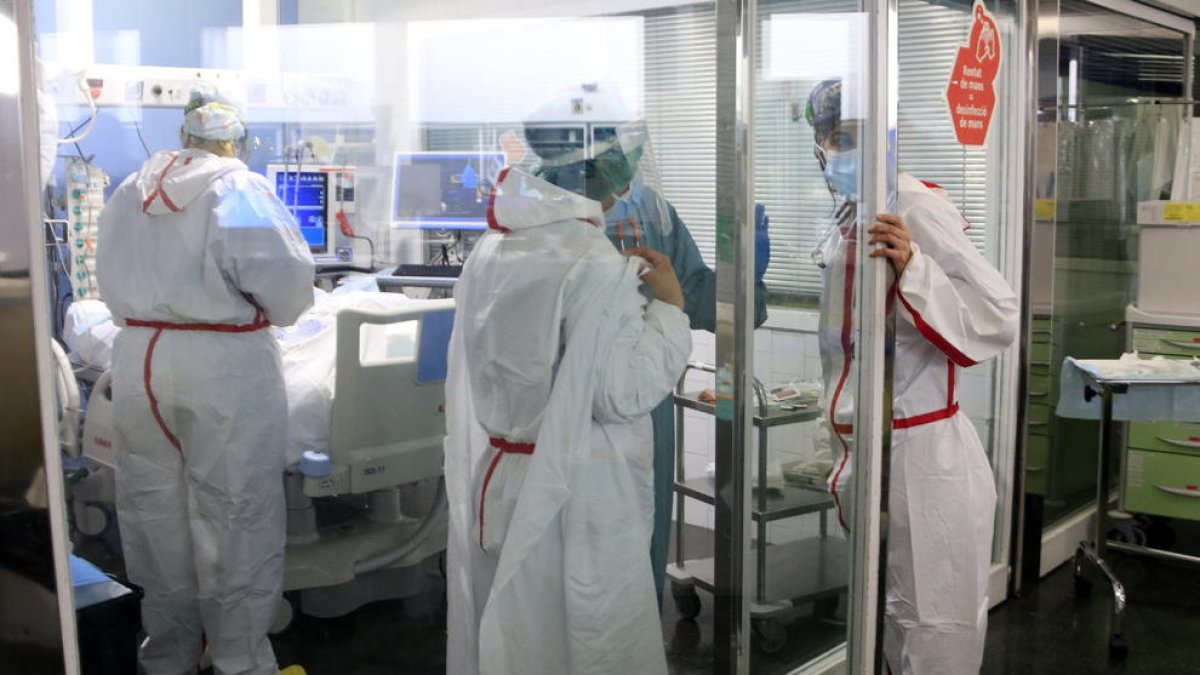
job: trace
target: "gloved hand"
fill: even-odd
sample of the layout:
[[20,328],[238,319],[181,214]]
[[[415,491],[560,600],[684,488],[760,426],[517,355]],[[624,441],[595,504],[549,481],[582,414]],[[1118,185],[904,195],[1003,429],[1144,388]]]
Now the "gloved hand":
[[762,281],[770,261],[771,251],[769,232],[769,218],[766,214],[764,205],[758,202],[755,206],[755,281]]

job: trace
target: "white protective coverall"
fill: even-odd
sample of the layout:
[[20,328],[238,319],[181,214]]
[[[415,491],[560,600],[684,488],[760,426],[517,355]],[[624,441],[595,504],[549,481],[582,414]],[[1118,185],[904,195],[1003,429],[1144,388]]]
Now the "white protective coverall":
[[506,169],[489,212],[491,228],[468,259],[456,289],[456,322],[451,342],[447,394],[446,477],[451,519],[448,585],[448,674],[461,675],[665,674],[666,663],[649,556],[653,509],[653,439],[649,413],[673,388],[691,350],[687,315],[675,307],[640,294],[637,260],[623,258],[605,236],[600,204],[518,171]]
[[291,324],[312,302],[313,261],[294,220],[263,178],[248,171],[242,162],[196,150],[157,153],[118,188],[100,216],[96,271],[101,292],[121,329],[114,346],[113,401],[117,447],[122,449],[116,470],[118,516],[129,579],[145,589],[141,616],[148,638],[140,657],[148,675],[194,673],[206,638],[211,647],[217,674],[275,675],[278,668],[267,636],[281,591],[286,518],[283,490],[287,411],[278,345],[266,326]]
[[[893,388],[894,400],[890,474],[884,651],[892,673],[962,675],[979,672],[986,630],[987,599],[996,494],[991,466],[973,424],[959,408],[955,386],[961,369],[999,355],[1015,341],[1019,322],[1019,300],[1005,279],[985,259],[963,233],[968,224],[942,191],[905,174],[899,175],[897,212],[911,232],[913,254],[895,290],[896,336]],[[854,372],[852,315],[857,243],[851,227],[834,237],[825,268],[821,340],[828,409],[832,411],[834,469],[829,481],[844,527],[851,522],[852,433]]]

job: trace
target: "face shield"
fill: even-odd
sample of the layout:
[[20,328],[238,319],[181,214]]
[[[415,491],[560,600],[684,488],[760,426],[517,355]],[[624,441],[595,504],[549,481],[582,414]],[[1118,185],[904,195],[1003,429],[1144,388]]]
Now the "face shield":
[[643,123],[590,123],[577,127],[553,124],[527,123],[524,131],[525,139],[538,160],[534,171],[549,182],[597,201],[604,201],[627,190],[638,171],[638,167],[646,146],[644,130],[640,134],[635,128],[645,129]]
[[810,93],[804,115],[814,134],[814,156],[821,170],[834,204],[833,221],[812,251],[813,263],[824,269],[836,256],[836,251],[841,247],[846,229],[854,224],[857,202],[861,193],[861,165],[858,138],[859,125],[857,120],[842,118],[842,80],[833,79],[820,82]]
[[652,230],[658,235],[669,233],[672,227],[669,209],[662,195],[658,165],[646,123],[641,120],[629,121],[631,114],[619,97],[602,85],[584,85],[542,105],[525,120],[522,136],[528,149],[527,170],[555,185],[601,203],[605,213],[608,234],[620,248],[649,244],[652,240],[641,235]]

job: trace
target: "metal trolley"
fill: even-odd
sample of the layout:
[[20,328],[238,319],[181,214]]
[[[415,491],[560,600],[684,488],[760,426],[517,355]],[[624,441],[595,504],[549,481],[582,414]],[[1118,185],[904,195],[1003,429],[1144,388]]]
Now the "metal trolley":
[[[753,422],[758,431],[758,473],[753,495],[752,519],[757,530],[750,565],[755,571],[755,595],[749,607],[758,648],[767,653],[776,653],[786,645],[786,624],[810,603],[815,614],[828,616],[836,612],[841,594],[848,586],[848,545],[844,538],[828,536],[828,513],[835,505],[826,489],[790,485],[767,487],[768,430],[775,427],[819,420],[823,411],[818,407],[770,404],[765,387],[753,379],[757,409]],[[672,596],[680,614],[686,618],[698,617],[702,606],[696,588],[714,591],[714,558],[685,560],[686,504],[689,498],[714,506],[716,489],[708,476],[686,480],[684,468],[684,411],[688,409],[712,415],[716,406],[699,400],[699,393],[683,392],[688,371],[716,372],[712,365],[690,362],[678,383],[674,397],[676,432],[676,520],[673,562],[667,566]],[[769,546],[766,530],[770,522],[815,513],[820,515],[820,535]]]
[[[1114,398],[1119,395],[1136,396],[1140,387],[1200,387],[1199,380],[1103,378],[1088,375],[1083,394],[1086,401],[1101,398],[1099,462],[1097,471],[1096,514],[1093,524],[1092,540],[1078,543],[1073,560],[1075,591],[1080,597],[1089,594],[1093,585],[1086,575],[1087,568],[1095,569],[1108,584],[1113,599],[1110,629],[1109,654],[1117,661],[1126,657],[1129,649],[1123,630],[1127,599],[1125,588],[1106,559],[1108,548],[1128,554],[1149,556],[1193,564],[1200,564],[1200,557],[1128,542],[1109,540],[1110,479],[1109,470],[1114,452],[1120,452],[1121,505],[1122,511],[1128,506],[1127,501],[1129,462],[1128,451],[1117,447],[1118,426],[1120,422],[1114,416]],[[1182,493],[1185,501],[1197,498],[1189,490]],[[1188,465],[1187,475],[1195,475],[1193,463]],[[1157,487],[1164,492],[1170,492],[1171,488]]]

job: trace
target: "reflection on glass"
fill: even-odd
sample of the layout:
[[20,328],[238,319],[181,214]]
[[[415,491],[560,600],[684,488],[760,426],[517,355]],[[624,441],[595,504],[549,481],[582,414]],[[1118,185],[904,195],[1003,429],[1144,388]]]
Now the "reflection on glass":
[[[353,24],[319,12],[217,7],[160,17],[139,16],[98,5],[82,15],[64,15],[38,0],[39,24],[65,136],[81,136],[63,147],[47,221],[58,239],[48,262],[56,278],[56,328],[76,362],[87,402],[87,447],[70,489],[75,537],[81,554],[120,578],[147,572],[123,554],[137,526],[117,532],[114,509],[117,459],[130,451],[113,410],[130,390],[128,374],[113,385],[113,342],[123,329],[91,281],[99,239],[98,217],[115,192],[151,155],[178,149],[182,108],[196,79],[217,81],[244,103],[250,171],[266,177],[261,198],[242,200],[225,214],[249,222],[264,203],[299,226],[305,248],[318,265],[314,305],[292,325],[268,330],[281,356],[289,428],[263,451],[285,456],[286,544],[282,575],[283,601],[279,605],[271,644],[280,663],[324,665],[383,660],[390,666],[435,670],[444,665],[445,583],[439,577],[439,559],[446,546],[444,503],[438,484],[446,328],[432,315],[399,331],[398,313],[413,300],[444,297],[493,220],[492,197],[505,169],[521,170],[600,202],[605,234],[618,250],[649,246],[669,254],[683,284],[689,324],[703,337],[714,328],[715,160],[715,10],[709,3],[613,16],[529,18],[488,2],[447,9],[428,2],[364,9]],[[675,450],[673,404],[665,400],[654,412],[653,495],[644,505],[653,514],[650,570],[656,585],[665,587]],[[711,509],[701,503],[680,519],[689,536],[685,560],[712,560]],[[685,647],[712,617],[706,596],[693,616],[667,608],[664,639]],[[710,425],[690,438],[682,468],[696,477],[712,454]],[[384,313],[388,327],[376,331],[346,320],[348,308]],[[408,634],[422,649],[391,648],[381,658],[372,645]],[[181,381],[160,384],[155,396],[166,401],[186,388]],[[766,212],[762,213],[759,277],[767,270]],[[672,661],[704,660],[703,646],[673,652]],[[766,319],[766,287],[756,288],[756,324]],[[191,367],[215,369],[201,353],[189,353]],[[693,357],[712,361],[710,336]],[[185,554],[170,572],[187,575]],[[173,411],[163,417],[169,428],[180,423]],[[358,350],[338,348],[345,340],[358,340]],[[202,293],[210,287],[197,283],[183,291]],[[168,348],[152,360],[162,370]],[[168,333],[158,349],[178,341]],[[687,571],[698,586],[705,574]]]
[[1051,527],[1094,499],[1098,432],[1096,423],[1056,418],[1058,368],[1064,358],[1114,358],[1126,350],[1125,309],[1135,298],[1137,250],[1136,208],[1139,201],[1173,198],[1183,194],[1176,167],[1187,157],[1189,108],[1168,101],[1183,97],[1185,37],[1171,30],[1084,3],[1062,1],[1057,17],[1042,25],[1040,50],[1042,55],[1036,176],[1037,203],[1031,276],[1032,310],[1030,344],[1026,492],[1042,497],[1043,528]]
[[849,507],[847,458],[853,447],[853,435],[840,427],[853,421],[857,373],[841,335],[855,333],[853,309],[859,292],[858,273],[846,263],[855,259],[856,203],[861,191],[860,136],[866,101],[865,18],[855,3],[760,2],[754,110],[755,138],[755,199],[770,214],[772,256],[765,278],[775,303],[805,309],[813,323],[800,331],[765,327],[755,333],[755,376],[763,385],[756,392],[756,428],[751,453],[753,492],[749,503],[753,513],[752,554],[745,568],[751,576],[752,672],[789,672],[846,641],[850,545],[841,528],[855,521],[849,513],[841,513],[827,483],[835,470],[844,509]]
[[[769,390],[774,384],[790,384],[796,390],[824,375],[825,405],[836,401],[838,426],[851,420],[854,369],[844,372],[840,355],[848,352],[839,329],[845,309],[846,274],[847,222],[853,223],[854,210],[841,208],[845,195],[857,193],[855,126],[839,128],[823,148],[813,149],[813,114],[806,110],[811,93],[828,77],[856,78],[841,71],[861,56],[861,49],[844,49],[856,39],[845,31],[851,14],[803,14],[798,11],[851,12],[857,8],[843,3],[764,3],[760,76],[755,89],[756,158],[754,195],[772,214],[772,263],[767,276],[773,299],[798,307],[822,307],[819,331],[760,330],[756,336],[756,371]],[[971,6],[955,7],[913,0],[899,3],[899,168],[915,178],[940,186],[934,190],[961,212],[966,239],[993,265],[1001,259],[1008,228],[1015,227],[1014,214],[1002,205],[1014,195],[1001,181],[1012,147],[1002,140],[1010,122],[997,110],[988,148],[966,148],[958,143],[943,95],[960,46],[967,42],[972,19]],[[826,476],[837,471],[844,450],[852,450],[853,438],[820,422],[760,430],[767,438],[767,455],[755,460],[768,468],[754,477],[767,484],[764,512],[771,512],[771,498],[785,502],[790,491],[806,484],[821,486]],[[808,609],[805,602],[792,602],[792,616],[755,609],[755,666],[769,673],[802,663],[845,638],[844,617],[827,598]],[[994,360],[960,371],[956,388],[958,403],[991,457],[999,449],[994,391]],[[779,549],[826,533],[817,517],[773,521],[766,529],[766,540]],[[998,36],[1006,59],[1017,53],[1012,21],[1015,3],[988,4],[998,23]],[[992,541],[983,538],[971,574],[977,580],[987,577]],[[792,581],[822,579],[823,568],[805,558],[809,565],[795,564]],[[1006,98],[1009,72],[1002,69],[995,83],[997,99]],[[981,494],[988,492],[987,472],[975,471]],[[898,364],[898,388],[911,385]],[[1001,303],[1011,322],[1014,306],[1010,298]],[[770,586],[772,568],[766,569],[769,593],[787,589]],[[981,508],[981,519],[992,520],[991,508]],[[984,262],[979,277],[995,277]]]
[[[348,24],[313,7],[264,16],[237,3],[145,17],[99,1],[68,15],[48,0],[36,1],[49,82],[62,120],[60,135],[81,137],[62,147],[46,221],[58,244],[50,248],[56,334],[69,346],[87,399],[86,457],[72,466],[70,500],[78,551],[110,573],[127,573],[113,511],[115,439],[110,380],[116,326],[92,283],[99,212],[115,190],[153,153],[179,148],[180,111],[198,74],[238,91],[254,148],[248,164],[300,226],[305,246],[320,266],[315,306],[290,327],[275,330],[288,396],[287,547],[277,628],[292,627],[272,640],[279,661],[339,668],[350,662],[435,670],[443,665],[444,604],[438,557],[445,547],[444,514],[439,508],[440,389],[428,375],[444,368],[444,320],[420,334],[337,325],[337,313],[348,307],[395,314],[411,299],[442,298],[488,226],[489,198],[505,167],[522,169],[601,202],[606,235],[619,250],[646,245],[667,252],[681,278],[698,361],[713,361],[716,140],[715,16],[711,3],[647,10],[606,17],[527,17],[492,2],[372,4]],[[755,670],[785,671],[844,641],[847,548],[824,480],[854,440],[824,421],[822,356],[851,351],[839,336],[823,349],[812,313],[781,329],[757,331],[756,361],[770,424],[755,445],[756,556],[753,561]],[[829,185],[848,196],[859,190],[850,133],[816,157],[806,107],[814,86],[833,77],[844,82],[844,118],[863,119],[865,24],[857,3],[837,0],[761,1],[755,110],[757,234],[755,325],[765,321],[767,286],[779,305],[814,310],[822,304],[824,267],[845,267],[845,227],[854,217]],[[654,410],[654,514],[651,571],[666,598],[663,628],[672,663],[705,666],[712,560],[712,422],[704,410],[688,410],[676,439],[673,404],[666,401]],[[973,226],[967,233],[982,248],[994,222],[979,176],[989,161],[981,151],[945,151],[945,119],[916,116],[900,135],[900,157],[919,177],[942,183]],[[940,115],[942,76],[963,33],[966,12],[918,1],[902,3],[902,31],[912,25],[912,49],[902,48],[901,109]],[[679,552],[667,561],[675,468],[690,500],[676,512]],[[359,353],[389,356],[346,369],[335,347],[350,336],[361,342]],[[845,423],[857,375],[830,367],[833,384],[844,379],[837,422]],[[714,386],[703,370],[690,372],[683,390],[691,394]],[[387,369],[382,383],[353,387],[374,368]],[[408,635],[420,648],[377,649]],[[370,270],[375,276],[338,277],[353,269]],[[937,27],[936,49],[923,41]],[[986,427],[986,411],[971,417]]]

